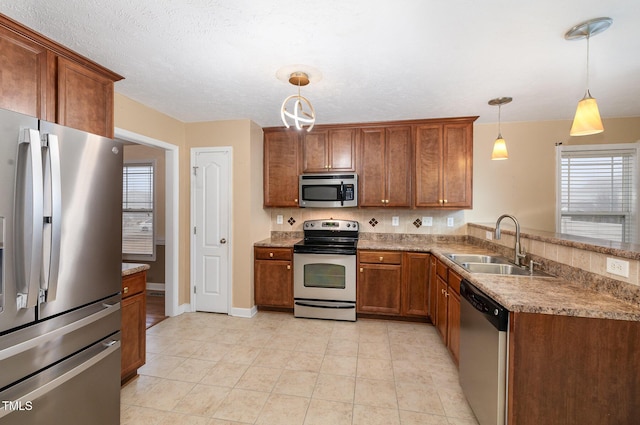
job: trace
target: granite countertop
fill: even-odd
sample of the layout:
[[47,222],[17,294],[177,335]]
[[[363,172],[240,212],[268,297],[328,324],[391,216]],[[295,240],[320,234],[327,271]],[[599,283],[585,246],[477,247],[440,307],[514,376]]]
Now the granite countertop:
[[[413,251],[414,252],[428,252],[435,255],[456,272],[512,312],[533,313],[636,321],[640,321],[640,306],[622,300],[607,294],[590,289],[578,282],[573,282],[557,277],[519,276],[507,276],[471,273],[447,258],[445,253],[467,253],[496,255],[496,253],[475,245],[464,242],[454,242],[436,241],[430,242],[405,240],[400,242],[392,241],[359,239],[357,249]],[[274,247],[292,247],[300,238],[269,238],[256,243],[255,246]]]
[[134,274],[143,271],[150,269],[150,267],[148,264],[134,263],[122,263],[122,277]]

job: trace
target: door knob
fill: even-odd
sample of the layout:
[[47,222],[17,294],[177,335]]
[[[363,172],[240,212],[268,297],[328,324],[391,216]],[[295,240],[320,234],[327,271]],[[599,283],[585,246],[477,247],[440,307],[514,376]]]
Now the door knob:
[[221,244],[226,244],[226,242],[227,242],[225,238],[222,238],[220,241]]

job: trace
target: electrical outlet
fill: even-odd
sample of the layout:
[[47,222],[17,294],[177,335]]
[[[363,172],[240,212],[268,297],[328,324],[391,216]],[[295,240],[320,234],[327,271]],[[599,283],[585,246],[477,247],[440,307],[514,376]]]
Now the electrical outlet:
[[447,220],[447,226],[449,227],[453,227],[454,225],[454,218],[452,217],[448,217]]
[[488,240],[492,240],[493,238],[493,233],[490,231],[486,231],[485,235],[485,239]]
[[279,225],[283,224],[283,215],[277,215],[276,218],[276,224],[280,224]]
[[628,278],[629,276],[629,262],[624,260],[617,259],[611,258],[606,258],[606,270],[608,273]]
[[422,224],[423,226],[427,226],[429,227],[433,226],[433,217],[428,217],[424,216],[426,217],[422,217]]
[[399,216],[392,216],[392,226],[399,226]]

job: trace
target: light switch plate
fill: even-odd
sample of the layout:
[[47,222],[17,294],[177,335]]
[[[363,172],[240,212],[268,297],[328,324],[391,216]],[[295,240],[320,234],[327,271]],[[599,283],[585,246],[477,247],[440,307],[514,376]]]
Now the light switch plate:
[[433,226],[433,217],[428,217],[424,216],[423,218],[422,216],[422,224],[423,226],[427,226],[429,227]]
[[447,220],[447,226],[449,227],[453,227],[454,225],[454,218],[452,217],[448,217]]
[[276,218],[276,224],[283,224],[283,215],[277,215]]
[[399,216],[392,216],[392,226],[399,226]]

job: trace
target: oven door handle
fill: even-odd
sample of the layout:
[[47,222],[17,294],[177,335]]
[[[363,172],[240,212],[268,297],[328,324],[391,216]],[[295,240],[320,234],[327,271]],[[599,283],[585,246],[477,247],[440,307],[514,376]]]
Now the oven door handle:
[[295,301],[295,305],[296,305],[315,308],[338,309],[355,309],[355,304],[337,304],[333,305],[317,304],[310,302],[299,301]]

